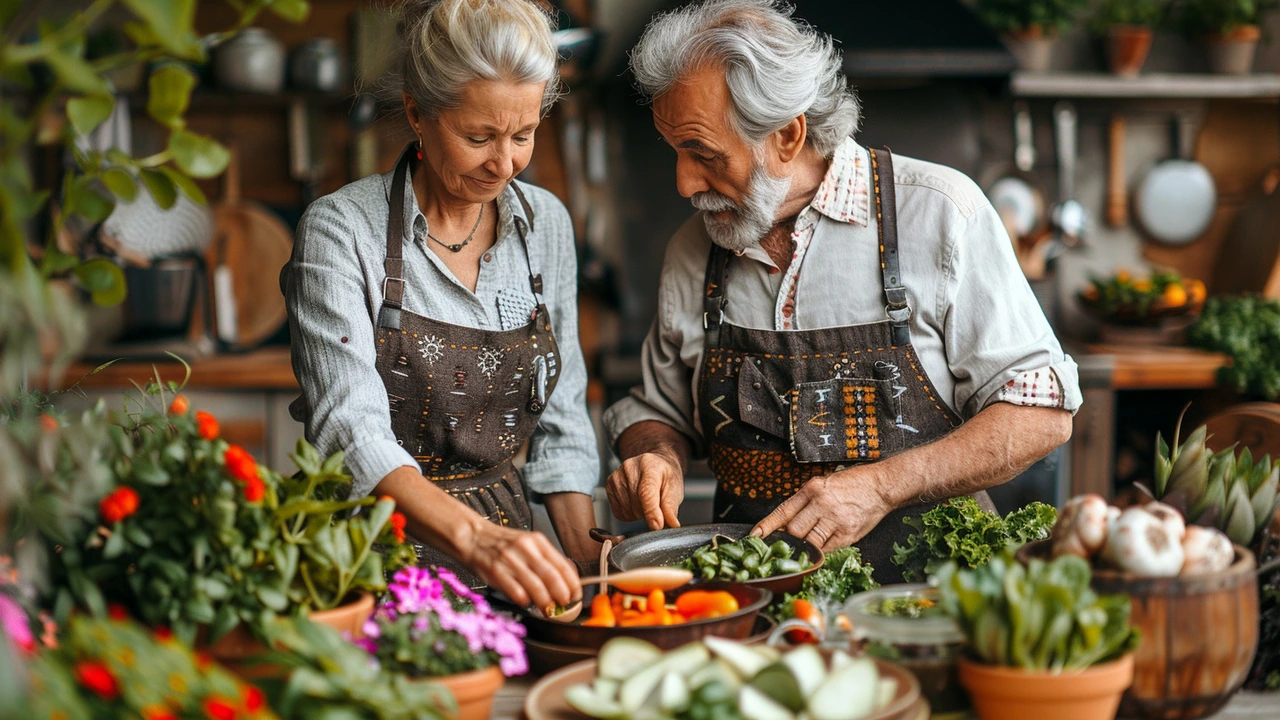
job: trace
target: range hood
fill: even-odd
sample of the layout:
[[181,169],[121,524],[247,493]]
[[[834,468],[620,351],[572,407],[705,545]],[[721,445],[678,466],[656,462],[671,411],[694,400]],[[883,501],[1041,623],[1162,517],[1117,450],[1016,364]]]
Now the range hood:
[[892,78],[964,77],[977,78],[1007,77],[1016,67],[1016,61],[997,36],[969,7],[956,0],[793,0],[795,15],[834,37],[845,50],[845,72],[854,79],[883,77]]

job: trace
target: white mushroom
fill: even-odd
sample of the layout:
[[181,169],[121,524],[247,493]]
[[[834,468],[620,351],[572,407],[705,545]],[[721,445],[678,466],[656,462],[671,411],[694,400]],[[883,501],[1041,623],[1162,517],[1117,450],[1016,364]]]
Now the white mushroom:
[[1181,569],[1184,559],[1183,547],[1179,539],[1173,537],[1159,519],[1143,508],[1132,507],[1122,512],[1113,525],[1102,552],[1102,557],[1117,568],[1145,576],[1176,576]]
[[1069,554],[1088,559],[1102,548],[1106,540],[1107,530],[1108,504],[1099,494],[1087,494],[1073,498],[1066,503],[1056,523],[1051,535],[1053,557]]
[[1160,520],[1172,537],[1182,540],[1187,530],[1184,519],[1180,512],[1172,506],[1156,501],[1145,504],[1144,509]]
[[1230,567],[1234,560],[1234,547],[1229,538],[1222,532],[1215,528],[1192,525],[1187,527],[1182,543],[1185,559],[1181,572],[1182,575],[1206,574],[1220,572]]

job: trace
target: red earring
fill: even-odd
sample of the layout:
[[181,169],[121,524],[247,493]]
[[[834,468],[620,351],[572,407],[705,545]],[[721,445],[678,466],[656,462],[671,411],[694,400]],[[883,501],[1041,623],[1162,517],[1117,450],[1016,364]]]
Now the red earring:
[[416,156],[418,160],[423,160],[422,144],[419,140]]

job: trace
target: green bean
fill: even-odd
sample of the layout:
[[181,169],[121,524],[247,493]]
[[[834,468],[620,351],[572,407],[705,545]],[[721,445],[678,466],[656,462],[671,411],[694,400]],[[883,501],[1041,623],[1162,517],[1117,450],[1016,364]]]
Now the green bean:
[[719,552],[724,555],[728,555],[733,561],[739,561],[745,556],[745,551],[742,545],[730,543],[730,544],[723,545],[719,548]]
[[742,563],[743,569],[755,571],[760,567],[760,556],[753,554],[751,554],[744,557]]
[[745,582],[751,579],[751,575],[749,570],[743,569],[737,572],[734,579],[738,582]]
[[784,559],[790,559],[792,555],[792,549],[790,545],[783,540],[778,540],[771,545],[769,549],[771,553],[775,558]]
[[775,562],[775,568],[780,573],[793,573],[798,572],[802,569],[800,563],[794,560],[787,558],[789,559],[780,559]]
[[774,561],[768,560],[760,564],[757,571],[760,578],[766,578],[771,577],[774,573]]
[[745,542],[754,552],[762,557],[767,556],[770,550],[769,546],[759,537],[752,535],[747,537],[741,542]]
[[717,574],[717,567],[709,566],[703,566],[701,570],[701,575],[704,580],[714,580]]

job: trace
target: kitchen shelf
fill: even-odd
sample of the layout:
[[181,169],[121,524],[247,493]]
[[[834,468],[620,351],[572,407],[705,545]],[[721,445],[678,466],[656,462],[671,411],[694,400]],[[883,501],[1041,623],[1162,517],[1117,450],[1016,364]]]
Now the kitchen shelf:
[[1133,78],[1125,78],[1106,73],[1032,73],[1020,71],[1011,75],[1011,88],[1014,95],[1024,97],[1131,98],[1280,98],[1280,73],[1261,73],[1242,75],[1190,74],[1146,74]]

